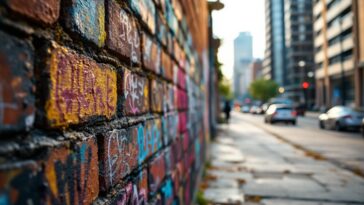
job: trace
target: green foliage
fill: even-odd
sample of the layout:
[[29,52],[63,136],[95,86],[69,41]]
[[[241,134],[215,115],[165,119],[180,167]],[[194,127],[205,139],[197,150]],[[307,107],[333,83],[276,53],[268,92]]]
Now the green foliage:
[[271,98],[276,97],[278,94],[278,90],[279,86],[278,85],[275,81],[271,80],[261,79],[259,79],[254,81],[250,84],[249,91],[253,98],[266,102]]
[[233,95],[231,90],[231,86],[230,86],[228,81],[226,79],[222,79],[224,80],[219,81],[218,87],[219,91],[219,94],[226,99],[230,99],[229,100],[233,98]]
[[202,191],[200,189],[197,193],[196,200],[197,204],[200,205],[208,205],[208,201],[206,200]]

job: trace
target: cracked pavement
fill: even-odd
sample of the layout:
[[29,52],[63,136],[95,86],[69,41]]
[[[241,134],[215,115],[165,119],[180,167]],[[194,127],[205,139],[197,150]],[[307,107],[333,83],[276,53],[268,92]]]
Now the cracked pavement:
[[263,129],[244,119],[240,113],[233,113],[231,121],[229,125],[221,125],[219,128],[219,133],[216,139],[211,142],[210,151],[210,162],[206,169],[205,180],[203,181],[204,197],[213,204],[234,204],[257,205],[345,205],[364,204],[364,178],[327,160],[319,160],[309,155],[304,150],[299,149],[267,132]]

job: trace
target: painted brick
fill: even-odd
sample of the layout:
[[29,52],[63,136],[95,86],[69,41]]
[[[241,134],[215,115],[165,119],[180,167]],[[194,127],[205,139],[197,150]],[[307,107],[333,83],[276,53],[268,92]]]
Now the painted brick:
[[138,166],[138,150],[137,137],[132,135],[132,131],[133,132],[137,131],[137,127],[133,127],[126,130],[114,130],[106,133],[101,141],[100,146],[100,184],[101,190],[105,191],[114,185],[120,182],[120,180],[128,174],[134,169]]
[[178,109],[187,109],[188,107],[188,97],[187,93],[183,90],[181,89],[177,89],[177,97]]
[[161,59],[161,49],[159,45],[148,35],[144,33],[143,36],[143,44],[142,48],[143,56],[143,64],[145,68],[157,74],[159,74],[161,73],[160,69]]
[[183,69],[178,69],[178,75],[177,73],[178,77],[178,84],[180,88],[185,89],[186,89],[186,74],[181,70]]
[[186,152],[188,151],[190,141],[188,132],[184,132],[186,133],[181,134],[181,136],[183,140],[183,151]]
[[127,115],[135,115],[144,113],[148,111],[149,111],[149,90],[148,79],[131,72],[129,70],[125,70],[124,75],[124,80],[122,89],[124,93],[124,104],[123,102],[124,113]]
[[173,74],[172,61],[170,57],[167,53],[163,51],[161,57],[161,68],[162,76],[166,78],[168,80],[172,81],[173,79]]
[[166,47],[168,42],[167,43],[168,28],[167,28],[165,20],[163,16],[159,13],[157,16],[157,25],[156,32],[158,39],[161,43],[162,45]]
[[141,60],[140,37],[139,31],[136,22],[132,16],[128,13],[114,0],[108,0],[107,12],[108,16],[107,23],[107,36],[106,43],[107,47],[121,56],[131,60],[131,62],[139,64]]
[[150,192],[152,195],[155,194],[155,193],[161,185],[162,182],[166,174],[166,169],[164,153],[162,153],[152,160],[149,165],[148,180],[149,188]]
[[185,112],[180,112],[179,115],[179,133],[183,133],[183,132],[187,131],[187,113]]
[[77,33],[88,40],[92,41],[94,43],[99,46],[103,45],[106,37],[105,26],[105,8],[104,1],[96,0],[71,0],[69,4],[66,8],[66,27],[70,29],[73,32]]
[[49,124],[53,127],[66,126],[70,124],[75,124],[86,121],[90,116],[103,116],[110,119],[116,112],[117,91],[116,86],[116,72],[107,66],[98,64],[90,58],[78,54],[74,51],[54,44],[48,62],[48,66],[50,82],[49,94],[45,109]]
[[[43,161],[42,164],[45,168],[44,172],[46,181],[48,182],[48,186],[50,190],[50,193],[46,200],[48,204],[65,204],[69,205],[74,204],[90,204],[97,198],[99,191],[99,184],[98,175],[99,171],[98,166],[98,152],[96,138],[92,137],[76,144],[75,144],[72,150],[65,148],[59,148],[52,150],[47,160]],[[57,199],[53,199],[54,196]]]
[[1,64],[0,73],[0,133],[4,132],[8,132],[28,130],[33,125],[35,108],[34,105],[35,101],[34,94],[34,88],[32,83],[33,73],[33,66],[34,56],[33,51],[30,46],[26,43],[8,35],[0,31],[0,66]]
[[143,190],[138,189],[137,185],[130,182],[122,189],[121,190],[114,199],[112,199],[110,204],[113,205],[120,205],[139,204],[147,204],[147,193]]
[[138,129],[136,133],[138,141],[139,156],[138,157],[139,164],[143,163],[145,159],[149,157],[155,153],[161,148],[163,144],[161,119],[155,119],[153,120],[149,120],[143,124],[138,125]]
[[51,24],[55,22],[56,22],[59,17],[60,9],[60,1],[62,0],[49,0],[45,1],[37,0],[5,0],[6,3],[9,8],[14,11],[22,15],[30,18],[35,21],[41,22],[47,24]]
[[175,108],[174,103],[175,101],[174,96],[175,98],[174,90],[175,92],[173,85],[165,83],[164,85],[163,98],[163,109],[165,112],[168,111],[173,111]]
[[165,145],[169,144],[169,143],[175,139],[176,139],[178,131],[178,115],[175,113],[168,113],[164,115],[162,119],[163,137],[163,141]]
[[142,19],[143,21],[148,27],[153,34],[155,32],[156,22],[156,11],[155,6],[152,0],[129,0],[131,5],[132,10],[138,14]]
[[154,80],[151,81],[151,86],[150,90],[154,91],[153,92],[153,94],[151,96],[151,108],[153,112],[162,112],[163,110],[163,101],[164,87],[162,83],[158,81]]
[[8,202],[4,204],[63,204],[67,205],[78,204],[90,204],[95,200],[99,192],[97,146],[96,141],[93,136],[81,142],[74,144],[70,149],[66,147],[61,147],[49,150],[45,158],[41,159],[36,162],[32,161],[24,163],[20,166],[13,169],[5,170],[0,171],[0,190],[2,190],[2,202]]
[[164,205],[172,205],[173,203],[174,196],[173,187],[173,183],[171,179],[169,178],[167,178],[167,179],[162,186],[161,191],[162,200]]

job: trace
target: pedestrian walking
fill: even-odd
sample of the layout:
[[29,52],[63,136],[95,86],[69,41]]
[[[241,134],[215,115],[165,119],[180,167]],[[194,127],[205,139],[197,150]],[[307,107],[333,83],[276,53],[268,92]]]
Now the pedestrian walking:
[[226,100],[224,106],[225,119],[226,123],[229,123],[231,108],[230,101],[228,100]]

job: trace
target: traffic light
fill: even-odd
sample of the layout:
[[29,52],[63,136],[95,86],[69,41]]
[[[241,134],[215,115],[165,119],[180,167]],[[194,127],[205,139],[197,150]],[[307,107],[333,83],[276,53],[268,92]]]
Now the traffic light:
[[309,82],[305,82],[307,81],[303,82],[301,86],[302,86],[303,89],[308,89],[310,85]]

